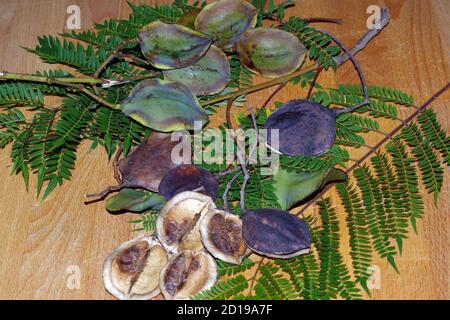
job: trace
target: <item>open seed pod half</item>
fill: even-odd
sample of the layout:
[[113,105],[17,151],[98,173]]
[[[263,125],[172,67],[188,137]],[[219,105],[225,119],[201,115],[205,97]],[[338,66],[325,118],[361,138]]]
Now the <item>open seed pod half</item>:
[[255,252],[269,257],[286,259],[305,254],[309,252],[311,239],[307,225],[305,221],[283,210],[270,208],[264,208],[246,211],[243,217],[243,238],[248,247]]
[[233,264],[240,264],[245,257],[250,254],[250,250],[247,247],[243,239],[242,232],[242,220],[237,216],[222,210],[212,209],[206,213],[200,222],[200,230],[204,246],[214,257],[226,262]]
[[155,237],[143,235],[124,243],[117,248],[106,258],[103,269],[103,277],[105,288],[109,293],[122,300],[145,300],[153,298],[160,293],[159,280],[159,275],[162,268],[166,265],[168,258],[166,251]]
[[203,249],[199,227],[199,222],[203,215],[211,209],[215,209],[215,204],[211,198],[205,195],[196,192],[186,191],[178,194],[168,201],[161,211],[156,223],[156,231],[159,239],[168,252],[176,253],[185,250],[189,250],[198,251]]
[[160,276],[160,284],[161,292],[166,300],[184,300],[204,290],[210,289],[215,283],[217,278],[217,268],[215,260],[209,254],[204,251],[197,251],[185,250],[174,256],[170,260],[161,271]]

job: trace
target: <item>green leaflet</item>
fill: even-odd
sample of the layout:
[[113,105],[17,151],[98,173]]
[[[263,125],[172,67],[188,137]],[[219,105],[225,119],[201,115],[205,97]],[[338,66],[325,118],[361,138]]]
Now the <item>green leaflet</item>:
[[160,210],[165,203],[165,199],[161,196],[153,192],[141,189],[124,188],[117,194],[107,199],[106,209],[113,212],[117,211],[126,210],[132,212],[140,212],[148,210]]
[[219,0],[206,5],[198,15],[195,21],[195,29],[206,34],[213,36],[215,40],[214,44],[223,49],[231,49],[245,31],[256,26],[258,14],[258,10],[251,4],[246,1],[238,0]]
[[287,210],[291,209],[293,205],[306,198],[321,188],[326,184],[333,181],[344,181],[347,179],[347,175],[340,170],[329,167],[324,167],[323,169],[311,172],[302,171],[296,172],[288,171],[280,168],[274,176],[274,187],[278,202],[281,206],[282,209]]
[[224,90],[231,78],[230,71],[230,66],[227,57],[221,50],[214,46],[211,46],[207,53],[202,58],[192,65],[184,68],[169,70],[163,72],[165,79],[177,82],[182,84],[189,88],[195,95],[208,95],[218,93]]
[[201,107],[196,98],[188,88],[181,84],[156,78],[140,82],[131,92],[129,96],[120,104],[120,109],[128,116],[147,127],[156,130],[164,132],[170,132],[178,130],[193,130],[195,121],[202,122],[203,126],[208,120],[208,115]]
[[159,69],[169,69],[186,67],[194,63],[204,55],[212,43],[212,38],[204,34],[192,30],[184,26],[176,24],[167,24],[160,21],[155,21],[145,26],[139,34],[140,45],[142,53],[153,66]]
[[275,78],[289,74],[299,68],[305,59],[307,50],[300,42],[297,37],[290,33],[285,31],[272,28],[258,28],[250,30],[243,34],[236,47],[241,62],[251,70],[264,77]]

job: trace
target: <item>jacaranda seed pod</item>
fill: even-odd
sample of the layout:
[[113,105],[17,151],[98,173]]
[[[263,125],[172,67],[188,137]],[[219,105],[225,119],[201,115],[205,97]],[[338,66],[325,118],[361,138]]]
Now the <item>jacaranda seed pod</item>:
[[189,88],[194,95],[208,95],[222,92],[230,80],[230,68],[227,57],[220,49],[215,46],[211,46],[207,53],[202,58],[192,65],[184,68],[168,70],[163,72],[165,79],[177,82],[182,84]]
[[253,5],[246,1],[240,0],[219,0],[206,5],[198,15],[195,21],[195,29],[203,33],[213,36],[215,45],[223,49],[231,49],[239,39],[244,32],[255,26],[257,21],[258,11]]
[[271,141],[271,130],[278,129],[279,139],[279,148],[277,151],[290,156],[313,156],[322,154],[326,152],[330,149],[334,142],[336,134],[336,115],[334,111],[325,107],[313,101],[307,100],[291,100],[282,106],[268,117],[266,124],[268,135],[267,141]]
[[264,208],[246,211],[243,217],[243,237],[245,242],[249,248],[257,253],[270,257],[277,258],[289,258],[304,254],[309,252],[311,239],[307,225],[305,221],[283,210],[270,208]]
[[236,47],[241,62],[251,70],[264,77],[275,78],[283,76],[291,73],[299,68],[303,62],[305,58],[307,50],[300,42],[297,37],[290,33],[285,31],[272,28],[258,28],[249,30],[243,34]]
[[144,26],[138,36],[142,53],[153,66],[159,69],[169,69],[186,67],[194,63],[198,60],[205,54],[212,43],[212,37],[190,29],[184,26],[176,24],[167,24],[160,21],[156,21]]
[[147,127],[164,132],[170,132],[178,130],[190,130],[194,129],[194,122],[197,121],[205,125],[208,120],[208,114],[201,107],[193,93],[185,86],[179,83],[165,80],[155,79],[150,79],[141,82],[133,89],[128,97],[120,104],[120,109],[128,116]]

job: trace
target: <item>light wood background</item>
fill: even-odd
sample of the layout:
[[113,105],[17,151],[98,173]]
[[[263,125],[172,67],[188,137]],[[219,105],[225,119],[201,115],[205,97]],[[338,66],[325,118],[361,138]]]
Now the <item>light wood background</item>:
[[[72,181],[55,190],[45,202],[36,200],[34,180],[28,193],[20,176],[10,176],[9,147],[0,152],[0,299],[99,299],[112,298],[104,291],[101,275],[103,259],[113,248],[133,235],[129,221],[133,219],[132,215],[116,216],[106,213],[103,201],[87,206],[83,204],[83,194],[96,191],[114,182],[110,164],[102,148],[90,153],[86,143],[81,148]],[[420,104],[450,80],[450,46],[450,0],[428,0],[344,0],[299,0],[296,7],[288,12],[304,17],[320,16],[345,19],[342,26],[320,25],[334,32],[350,46],[366,30],[367,8],[370,3],[389,6],[392,17],[391,25],[358,56],[370,84],[393,86],[412,94]],[[396,274],[384,261],[375,261],[381,271],[381,288],[373,291],[373,299],[449,299],[449,175],[446,169],[446,184],[440,197],[438,209],[434,207],[431,197],[427,197],[425,218],[418,224],[419,235],[412,234],[405,242],[403,256],[397,259],[400,275]],[[124,0],[0,0],[0,69],[15,72],[32,72],[58,66],[47,66],[18,46],[35,47],[37,35],[58,33],[65,31],[66,8],[73,3],[81,7],[82,28],[89,28],[93,22],[100,22],[109,17],[127,17],[129,9]],[[355,83],[358,79],[351,65],[346,64],[335,74],[330,72],[323,74],[320,80],[325,86],[333,86],[339,83]],[[432,105],[446,129],[450,127],[449,93]],[[81,288],[72,290],[66,285],[73,271],[73,265],[81,271]],[[304,94],[289,86],[276,99],[283,101]],[[274,88],[252,95],[250,102],[257,106]],[[380,138],[372,135],[367,142],[373,144]],[[384,128],[392,127],[392,123],[384,122]],[[409,110],[401,110],[405,115]]]

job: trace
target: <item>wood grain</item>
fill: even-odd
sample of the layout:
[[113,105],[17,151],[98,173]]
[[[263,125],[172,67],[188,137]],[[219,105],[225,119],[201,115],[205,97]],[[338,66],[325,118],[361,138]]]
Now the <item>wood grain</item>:
[[[107,213],[102,202],[85,206],[82,195],[113,183],[111,165],[102,149],[89,151],[89,144],[82,144],[72,180],[56,190],[45,202],[36,200],[34,179],[28,193],[20,176],[10,176],[9,147],[0,151],[0,241],[0,299],[107,299],[111,298],[103,289],[101,270],[104,257],[117,245],[133,236],[129,222],[133,215],[115,216]],[[390,7],[392,18],[390,26],[358,56],[370,84],[393,86],[411,93],[419,104],[450,80],[450,2],[446,0],[423,1],[419,0],[360,1],[302,0],[289,12],[303,17],[322,16],[345,19],[342,26],[320,25],[334,32],[350,46],[366,29],[367,5],[376,3]],[[418,236],[411,232],[409,239],[405,241],[403,257],[398,258],[399,275],[383,261],[375,261],[381,271],[381,288],[373,291],[373,299],[449,299],[449,185],[447,181],[436,209],[431,198],[426,196],[426,217],[418,224]],[[109,17],[127,18],[129,9],[125,1],[89,0],[0,0],[0,70],[19,72],[30,72],[51,68],[18,46],[35,47],[37,35],[64,32],[67,5],[76,4],[81,8],[82,28],[89,28],[93,22],[100,22]],[[356,83],[358,79],[351,65],[346,64],[336,74],[328,72],[321,75],[320,82],[327,87],[342,83]],[[449,93],[432,106],[447,130],[450,126]],[[73,271],[72,266],[77,266],[81,273],[81,288],[72,289],[66,285]],[[289,85],[277,96],[277,100],[284,101],[304,93]],[[255,106],[262,103],[273,88],[251,96],[250,103]],[[380,137],[375,135],[368,138],[368,144],[374,144]],[[393,123],[385,121],[382,128],[393,127]],[[49,104],[59,102],[50,99]],[[446,181],[450,178],[446,169]],[[222,122],[223,117],[213,122]],[[354,158],[361,151],[355,151]]]

